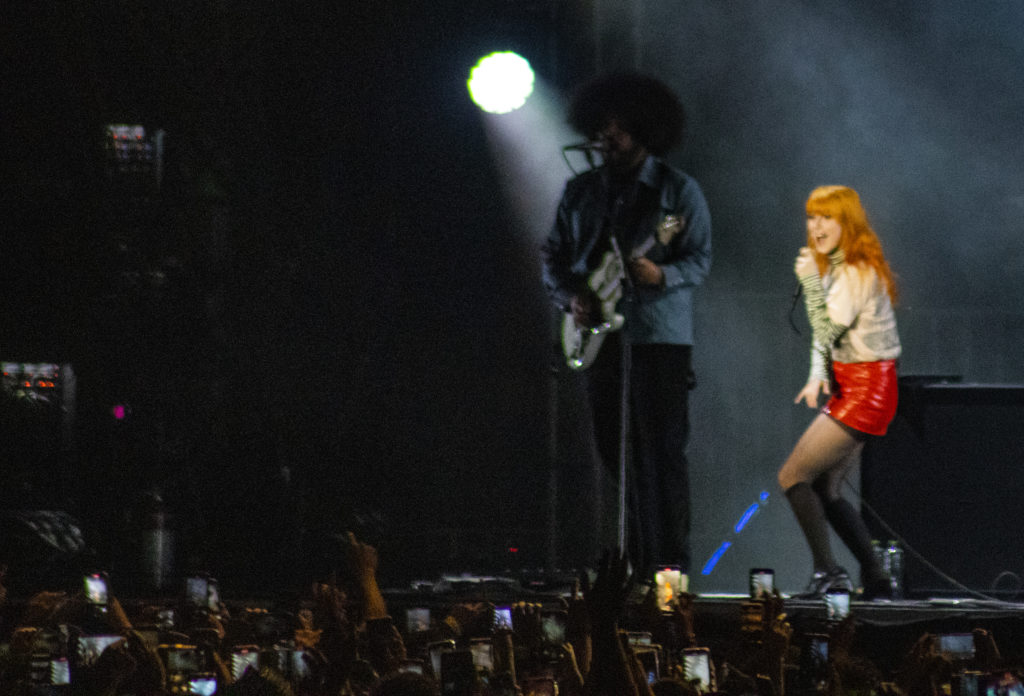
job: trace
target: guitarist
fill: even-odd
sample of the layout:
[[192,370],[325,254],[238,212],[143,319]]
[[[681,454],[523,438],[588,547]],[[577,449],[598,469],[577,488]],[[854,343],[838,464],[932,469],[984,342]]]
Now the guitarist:
[[[566,183],[552,228],[542,250],[544,283],[554,304],[585,329],[605,320],[589,280],[615,240],[627,267],[616,311],[626,319],[620,331],[607,334],[592,364],[584,371],[600,457],[609,472],[620,472],[622,447],[629,447],[631,467],[626,481],[628,552],[634,571],[652,579],[655,565],[674,564],[687,574],[690,562],[690,502],[688,469],[685,451],[689,433],[688,390],[694,386],[691,358],[693,339],[693,290],[703,282],[711,265],[710,215],[699,183],[661,158],[682,140],[685,117],[681,101],[663,81],[645,75],[624,72],[600,77],[576,90],[569,107],[568,123],[589,142],[577,147],[598,152],[601,162]],[[623,444],[620,406],[627,394],[631,436]]]

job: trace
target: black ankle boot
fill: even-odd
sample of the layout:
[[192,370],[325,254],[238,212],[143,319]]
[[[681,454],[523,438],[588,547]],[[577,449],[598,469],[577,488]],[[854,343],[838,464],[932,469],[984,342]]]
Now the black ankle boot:
[[853,586],[849,576],[845,569],[839,566],[835,566],[828,572],[816,571],[812,576],[806,590],[802,593],[792,596],[797,599],[822,599],[830,589],[839,589],[852,592]]

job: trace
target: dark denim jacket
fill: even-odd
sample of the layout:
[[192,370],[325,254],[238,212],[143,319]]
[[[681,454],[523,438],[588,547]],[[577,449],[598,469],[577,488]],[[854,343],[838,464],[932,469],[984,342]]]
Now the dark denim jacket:
[[[652,155],[644,162],[633,186],[617,194],[611,193],[606,170],[599,168],[584,173],[568,181],[558,207],[556,220],[542,249],[544,283],[553,302],[566,312],[572,295],[585,288],[588,278],[611,248],[609,237],[614,232],[624,256],[629,256],[638,249],[647,249],[643,255],[660,266],[664,274],[664,287],[626,290],[617,310],[625,316],[624,338],[633,343],[659,343],[693,345],[692,290],[702,283],[711,266],[711,228],[709,211],[701,189],[695,180]],[[665,223],[676,219],[682,224],[671,239]]]

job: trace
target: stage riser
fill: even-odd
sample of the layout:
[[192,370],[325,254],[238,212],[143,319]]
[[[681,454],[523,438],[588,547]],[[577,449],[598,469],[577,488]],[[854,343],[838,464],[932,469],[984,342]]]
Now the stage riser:
[[906,584],[909,596],[921,598],[943,594],[961,595],[965,593],[932,569],[913,552],[970,590],[1013,599],[1020,591],[1024,574],[1024,536],[1021,531],[1020,506],[1024,493],[1024,385],[917,385],[900,383],[900,408],[887,436],[867,444],[862,469],[862,490],[867,521],[877,539],[888,539],[891,535],[873,515],[872,510],[905,541],[912,551],[906,554]]

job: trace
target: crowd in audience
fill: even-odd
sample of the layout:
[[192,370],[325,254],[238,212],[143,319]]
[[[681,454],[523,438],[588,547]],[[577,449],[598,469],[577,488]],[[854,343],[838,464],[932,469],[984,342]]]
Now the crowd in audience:
[[350,696],[661,696],[706,693],[767,696],[790,694],[1024,694],[1014,672],[1002,659],[991,634],[977,628],[971,636],[970,660],[944,650],[932,634],[923,635],[894,670],[883,670],[854,649],[855,620],[825,622],[821,633],[799,634],[788,621],[784,599],[777,593],[743,603],[744,615],[731,639],[709,651],[697,630],[693,596],[682,592],[660,607],[655,590],[635,581],[624,558],[608,552],[566,592],[537,601],[536,596],[501,606],[483,598],[436,602],[429,618],[412,606],[391,609],[377,579],[378,551],[350,534],[344,547],[344,572],[327,582],[313,582],[293,603],[266,605],[224,602],[213,583],[198,575],[174,602],[122,600],[107,590],[103,574],[86,575],[79,591],[47,587],[26,598],[10,597],[0,583],[0,695],[57,694],[100,696],[156,696],[179,693],[234,695]]

